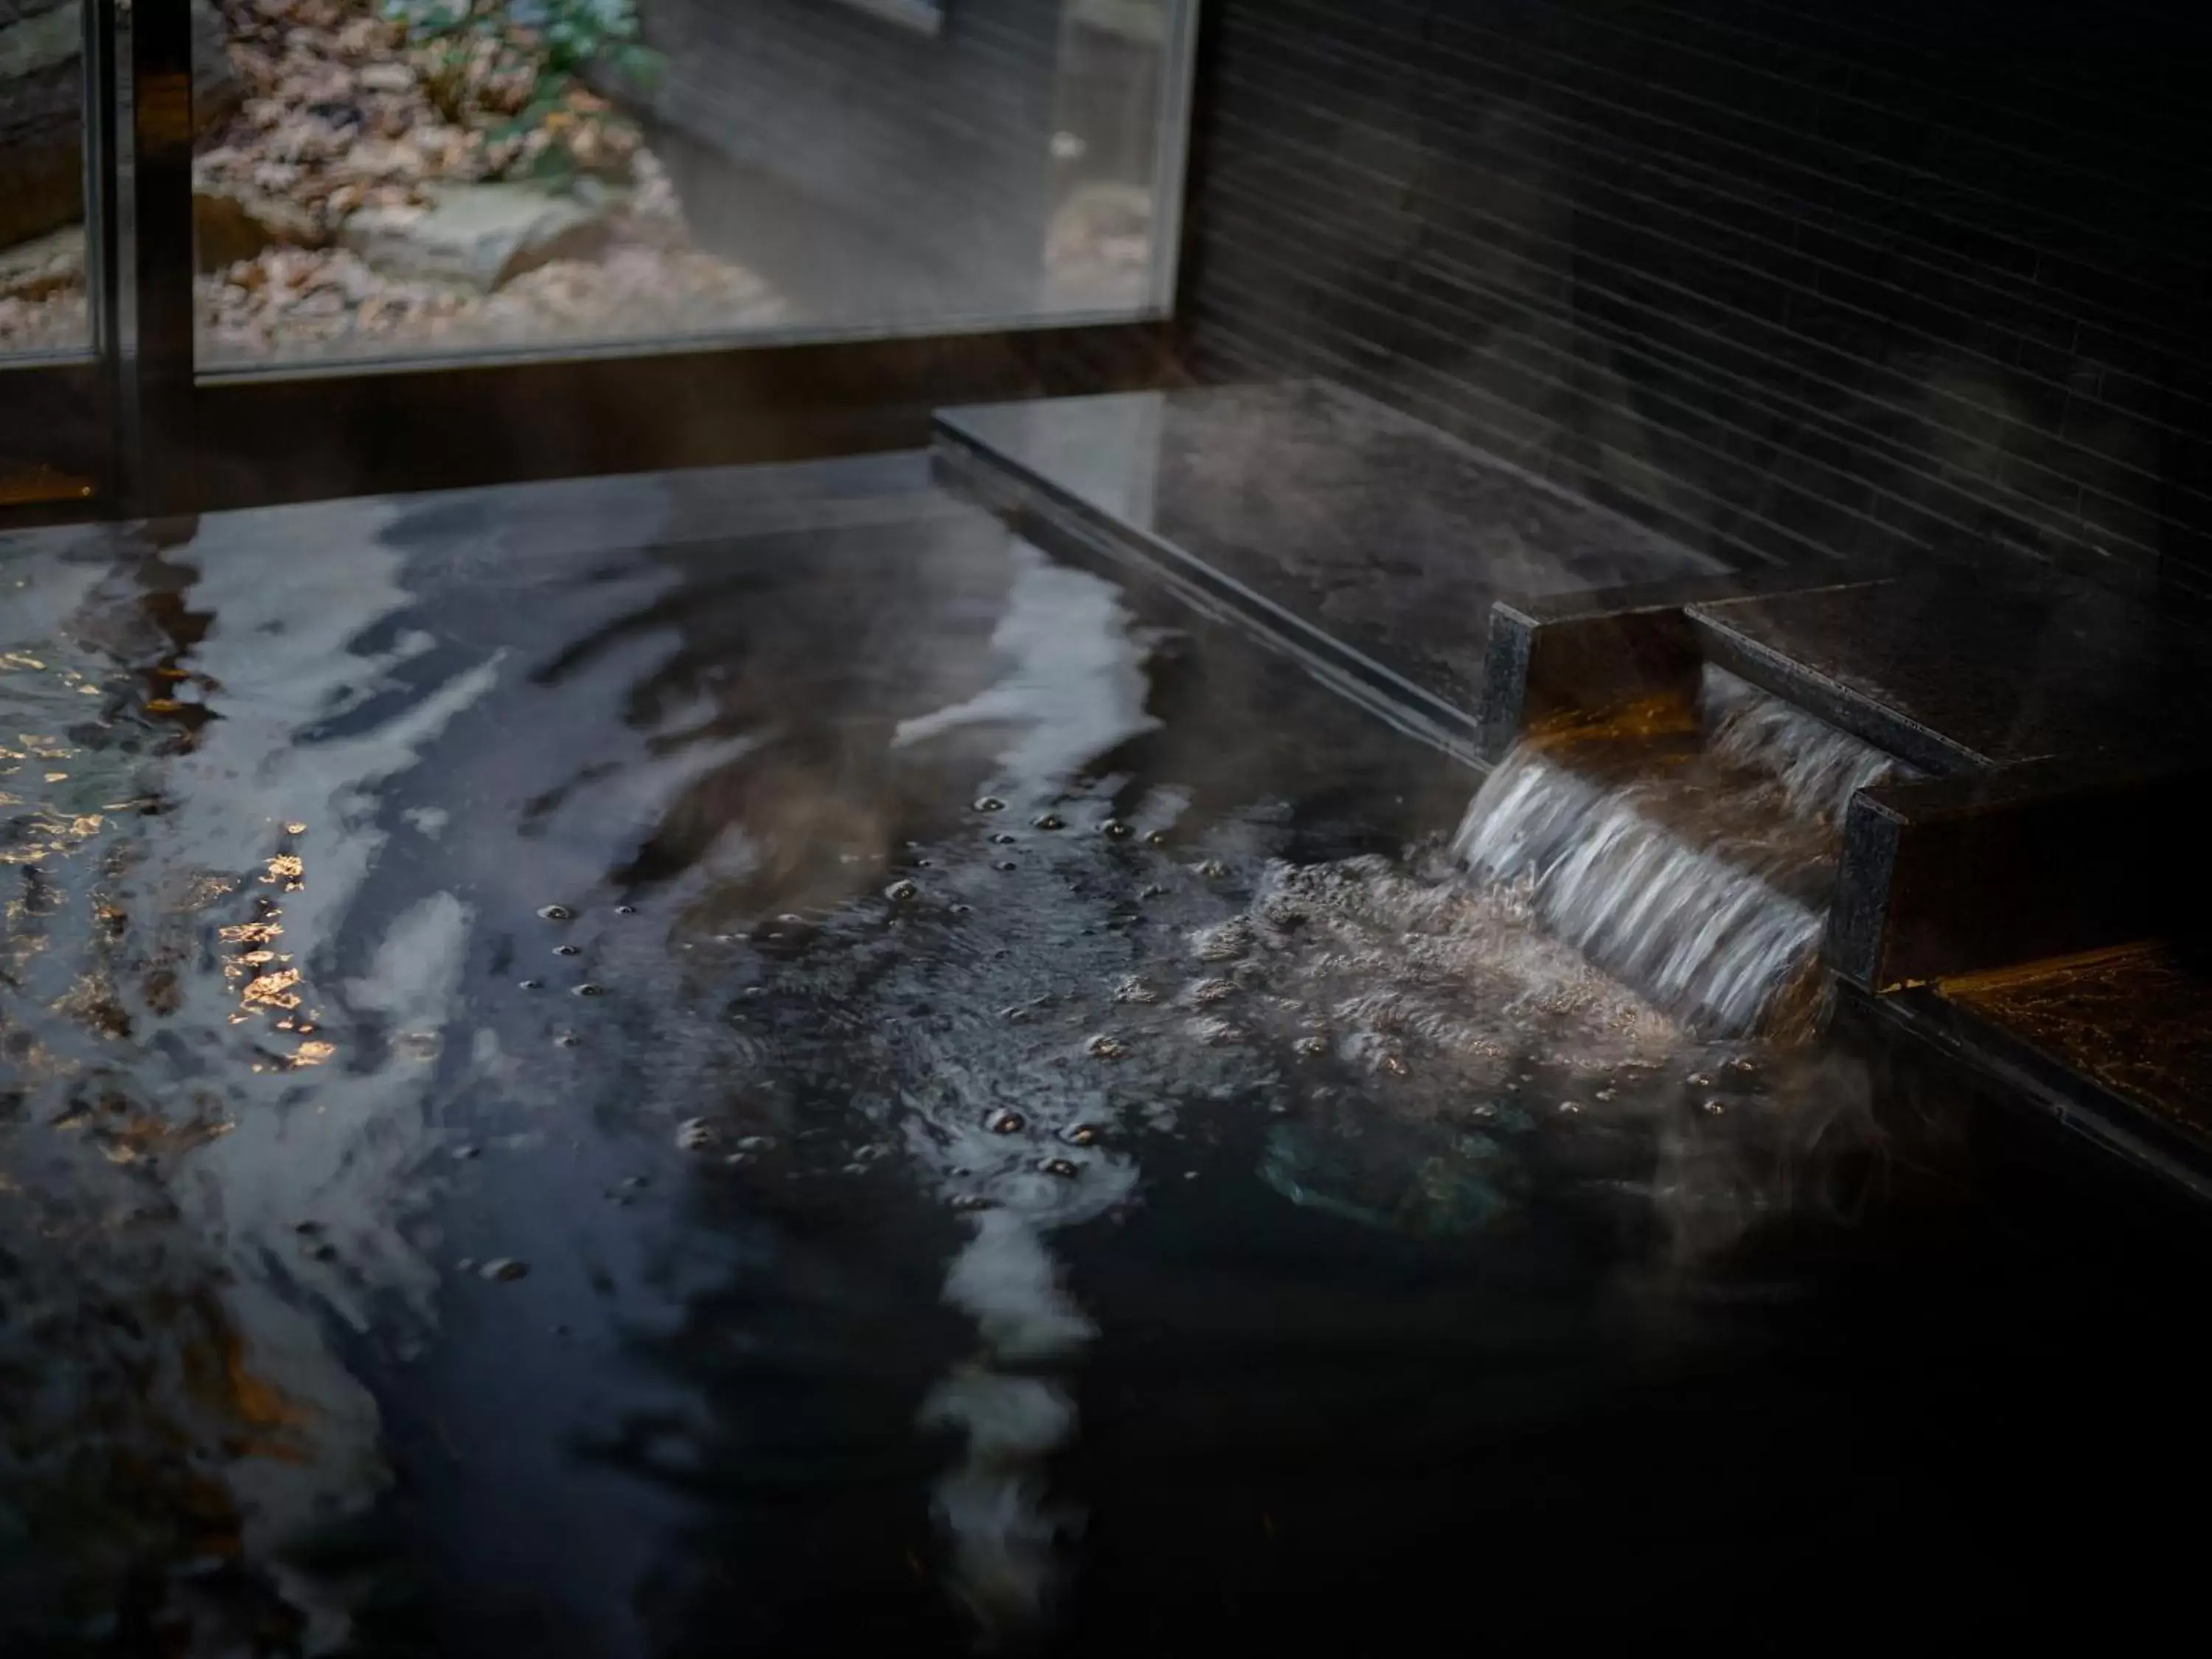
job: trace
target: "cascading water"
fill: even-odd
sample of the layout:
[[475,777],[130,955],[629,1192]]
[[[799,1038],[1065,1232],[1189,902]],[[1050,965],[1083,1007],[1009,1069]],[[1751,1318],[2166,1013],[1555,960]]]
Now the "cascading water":
[[1523,741],[1478,791],[1453,842],[1460,863],[1480,882],[1524,888],[1539,923],[1601,966],[1701,1030],[1737,1036],[1804,1023],[1815,1000],[1814,969],[1839,843],[1842,817],[1854,792],[1899,771],[1892,758],[1709,665],[1700,690],[1698,731],[1675,738]]

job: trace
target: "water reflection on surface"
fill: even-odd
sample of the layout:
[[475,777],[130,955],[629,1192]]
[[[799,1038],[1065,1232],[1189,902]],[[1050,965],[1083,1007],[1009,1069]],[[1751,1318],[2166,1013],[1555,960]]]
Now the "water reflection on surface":
[[[603,533],[524,537],[462,498],[270,514],[0,565],[0,1616],[31,1651],[641,1654],[816,1650],[866,1638],[960,1651],[983,1637],[1107,1646],[1254,1629],[1245,1593],[1355,1620],[1378,1584],[1402,1597],[1491,1506],[1535,1502],[1502,1447],[1636,1413],[1656,1378],[1716,1366],[1744,1335],[1720,1283],[1794,1305],[1806,1285],[1731,1254],[1777,1216],[1863,1206],[1829,1176],[1885,1163],[1863,1069],[1839,1055],[1698,1041],[1541,935],[1522,902],[1456,881],[1437,853],[1466,781],[1321,699],[1288,669],[1139,617],[1128,597],[931,495],[783,504],[759,534],[642,551],[673,510],[649,479],[605,486]],[[1724,1487],[1768,1453],[1721,1411],[1681,1428]],[[1572,1477],[1625,1503],[1607,1470],[1597,1431]]]

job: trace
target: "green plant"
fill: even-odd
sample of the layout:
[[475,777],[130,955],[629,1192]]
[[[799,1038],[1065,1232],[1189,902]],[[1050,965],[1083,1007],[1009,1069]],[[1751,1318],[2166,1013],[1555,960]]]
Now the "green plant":
[[[545,43],[549,72],[574,77],[601,62],[624,78],[649,86],[660,74],[661,58],[640,43],[635,0],[516,0],[509,14],[525,27],[534,29]],[[526,11],[535,15],[535,21],[525,17]]]
[[648,90],[660,75],[663,59],[640,41],[635,0],[385,0],[383,15],[403,27],[410,43],[428,49],[428,77],[433,96],[451,118],[480,127],[492,143],[513,146],[513,170],[535,177],[563,178],[623,156],[634,147],[635,130],[617,118],[608,118],[584,82],[588,71],[604,68],[637,91]]

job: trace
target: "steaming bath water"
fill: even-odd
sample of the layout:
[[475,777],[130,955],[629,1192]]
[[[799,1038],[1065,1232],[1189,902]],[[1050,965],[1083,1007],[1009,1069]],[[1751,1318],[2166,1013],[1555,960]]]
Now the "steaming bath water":
[[[1996,1225],[1891,1128],[1899,1085],[1845,1052],[1730,1035],[1711,963],[1662,1001],[1574,942],[1565,853],[1501,855],[1500,879],[1468,880],[1444,842],[1466,780],[1235,641],[1194,635],[928,492],[912,461],[765,475],[714,514],[753,533],[704,539],[665,481],[567,486],[554,498],[432,498],[210,520],[184,543],[94,536],[10,553],[0,576],[0,1651],[586,1656],[899,1650],[1240,1651],[1297,1640],[1366,1651],[1450,1615],[1493,1635],[1662,1630],[1694,1583],[1681,1623],[1709,1638],[1881,1533],[1885,1567],[1853,1570],[1853,1609],[1901,1605],[1914,1562],[1942,1561],[1944,1595],[1973,1596],[2052,1524],[2053,1494],[2126,1466],[2127,1431],[2020,1462],[2021,1418],[2094,1356],[2157,1395],[2162,1328],[2037,1232]],[[1491,793],[1482,822],[1565,850],[1574,833]],[[1840,773],[1784,764],[1781,795],[1831,800]],[[1626,846],[1577,881],[1633,887]]]

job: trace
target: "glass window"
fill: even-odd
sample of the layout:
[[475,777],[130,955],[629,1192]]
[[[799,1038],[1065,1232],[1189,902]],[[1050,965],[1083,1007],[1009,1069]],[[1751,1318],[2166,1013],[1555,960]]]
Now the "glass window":
[[213,0],[196,39],[200,129],[194,175],[199,362],[216,368],[664,342],[920,332],[1162,315],[1171,291],[1194,0]]
[[0,360],[88,349],[90,334],[85,287],[83,23],[79,0],[0,0]]

